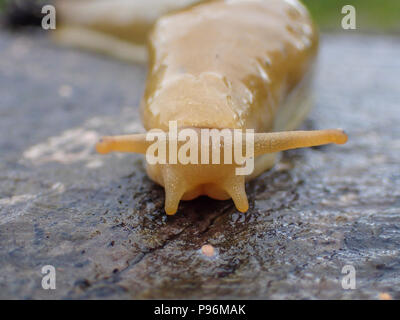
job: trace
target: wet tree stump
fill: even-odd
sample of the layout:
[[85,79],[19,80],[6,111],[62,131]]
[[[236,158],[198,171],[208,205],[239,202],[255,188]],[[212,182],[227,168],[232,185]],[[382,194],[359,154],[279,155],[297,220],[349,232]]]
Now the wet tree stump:
[[[276,167],[247,185],[250,209],[246,214],[238,213],[231,201],[214,201],[204,197],[190,202],[182,202],[176,216],[167,217],[163,211],[164,191],[145,176],[143,156],[130,154],[97,155],[92,147],[100,135],[142,132],[138,107],[144,84],[146,70],[144,66],[126,64],[88,53],[58,48],[42,35],[29,33],[12,34],[0,32],[0,298],[44,299],[49,298],[258,298],[360,298],[377,299],[380,292],[387,292],[394,298],[400,298],[400,172],[399,168],[400,150],[400,61],[400,39],[393,37],[327,35],[323,37],[315,91],[316,106],[304,126],[308,129],[344,128],[350,136],[345,146],[331,146],[285,152]],[[41,268],[52,264],[56,269],[56,290],[43,290]],[[356,290],[342,289],[342,267],[352,264],[356,271]],[[212,258],[202,254],[201,247],[210,243],[215,250]]]

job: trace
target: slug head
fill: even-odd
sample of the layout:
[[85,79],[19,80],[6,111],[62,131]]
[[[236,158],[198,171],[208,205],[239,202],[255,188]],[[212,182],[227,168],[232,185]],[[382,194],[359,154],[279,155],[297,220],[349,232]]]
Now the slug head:
[[[150,140],[146,134],[138,134],[122,136],[106,137],[102,138],[96,146],[98,153],[121,152],[133,152],[146,154],[147,166],[147,172],[150,178],[165,188],[165,210],[168,215],[176,214],[180,200],[191,200],[201,195],[205,195],[218,200],[224,200],[232,198],[238,210],[245,213],[248,209],[248,202],[245,190],[245,175],[239,175],[237,170],[244,167],[245,163],[236,158],[235,150],[240,147],[240,154],[245,157],[240,160],[250,159],[268,153],[273,153],[294,148],[308,147],[331,143],[342,144],[347,141],[347,136],[342,130],[298,131],[263,133],[255,133],[252,142],[251,154],[247,153],[248,141],[248,136],[242,135],[242,141],[228,139],[231,129],[217,130],[220,134],[220,142],[213,141],[211,136],[205,137],[200,132],[204,129],[189,128],[194,134],[182,134],[189,139],[182,139],[181,134],[187,129],[179,129],[179,138],[160,131]],[[221,134],[223,130],[227,135]]]

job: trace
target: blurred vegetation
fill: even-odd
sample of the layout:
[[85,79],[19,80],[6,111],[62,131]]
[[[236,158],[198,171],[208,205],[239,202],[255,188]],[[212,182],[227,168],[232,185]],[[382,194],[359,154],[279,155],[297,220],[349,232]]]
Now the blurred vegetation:
[[[304,4],[308,7],[311,13],[323,31],[330,31],[341,30],[341,22],[343,15],[341,12],[342,7],[346,5],[352,5],[356,8],[357,18],[357,30],[364,32],[400,32],[400,0],[302,0]],[[0,0],[0,12],[6,11],[6,15],[12,15],[11,20],[23,24],[23,18],[28,16],[27,12],[35,6],[52,3],[52,0]],[[37,19],[37,11],[35,14]]]
[[2,11],[4,9],[6,2],[6,0],[0,0],[0,10]]
[[341,21],[344,14],[340,13],[344,5],[353,5],[356,10],[357,30],[360,31],[370,32],[368,31],[400,32],[400,0],[301,0],[309,9],[314,18],[322,30],[336,30],[341,29]]
[[1,23],[11,28],[14,28],[26,26],[40,26],[43,15],[41,12],[42,7],[47,4],[51,4],[54,0],[0,0],[0,13]]

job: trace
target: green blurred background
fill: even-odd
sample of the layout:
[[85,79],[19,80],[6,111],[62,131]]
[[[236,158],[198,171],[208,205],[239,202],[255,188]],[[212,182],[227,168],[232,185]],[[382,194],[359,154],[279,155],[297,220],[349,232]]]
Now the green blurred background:
[[302,0],[303,2],[309,9],[322,30],[329,31],[341,30],[341,20],[344,15],[340,12],[344,5],[352,5],[356,8],[357,26],[357,30],[365,32],[400,32],[400,0]]
[[[356,8],[357,16],[357,31],[366,32],[383,32],[400,33],[400,0],[302,0],[305,5],[309,8],[312,14],[319,25],[322,31],[341,31],[341,20],[343,16],[341,12],[342,7],[346,5],[352,5]],[[53,0],[0,0],[0,11],[5,12],[7,7],[10,7],[10,3],[14,3],[13,6],[17,3],[21,7],[24,3],[31,7],[34,3],[39,4],[49,4]]]

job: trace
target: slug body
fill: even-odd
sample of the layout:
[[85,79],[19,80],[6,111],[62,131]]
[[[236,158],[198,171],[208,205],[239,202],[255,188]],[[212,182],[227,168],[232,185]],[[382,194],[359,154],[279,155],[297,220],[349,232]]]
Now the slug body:
[[[299,101],[288,114],[289,118],[277,121],[279,110],[290,107],[285,104],[289,95],[302,81],[309,82],[311,69],[317,50],[317,35],[304,7],[298,4],[294,6],[285,1],[271,0],[267,1],[223,1],[199,5],[181,12],[160,18],[155,26],[149,42],[150,57],[149,72],[145,94],[141,105],[143,123],[146,130],[157,128],[168,131],[169,121],[176,120],[179,127],[214,128],[251,128],[258,132],[293,130],[302,119],[293,122],[292,116],[305,112],[300,108],[309,108],[309,101]],[[248,206],[244,188],[244,177],[235,175],[233,165],[190,165],[182,166],[148,165],[147,170],[149,176],[167,189],[172,185],[178,185],[173,192],[171,202],[176,203],[175,196],[187,201],[203,194],[220,200],[233,198],[239,211],[247,211]],[[255,174],[260,173],[273,165],[274,154],[267,154],[256,160]],[[305,83],[300,94],[309,95]]]
[[[170,121],[177,121],[178,129],[192,128],[198,131],[202,129],[255,129],[255,168],[251,175],[245,176],[235,174],[238,164],[147,164],[147,172],[150,178],[166,189],[165,209],[168,215],[176,213],[180,200],[189,200],[202,195],[221,200],[232,198],[238,210],[244,212],[248,210],[248,203],[245,191],[245,180],[253,178],[273,166],[277,151],[328,143],[345,143],[347,136],[339,130],[281,132],[294,130],[303,120],[311,106],[310,95],[310,85],[313,67],[318,49],[318,35],[306,9],[296,0],[229,0],[223,1],[208,1],[162,17],[157,20],[149,37],[149,72],[144,95],[141,105],[142,120],[146,130],[157,129],[168,132]],[[145,153],[149,145],[142,134],[128,136],[106,137],[96,145],[100,154],[115,151]]]

